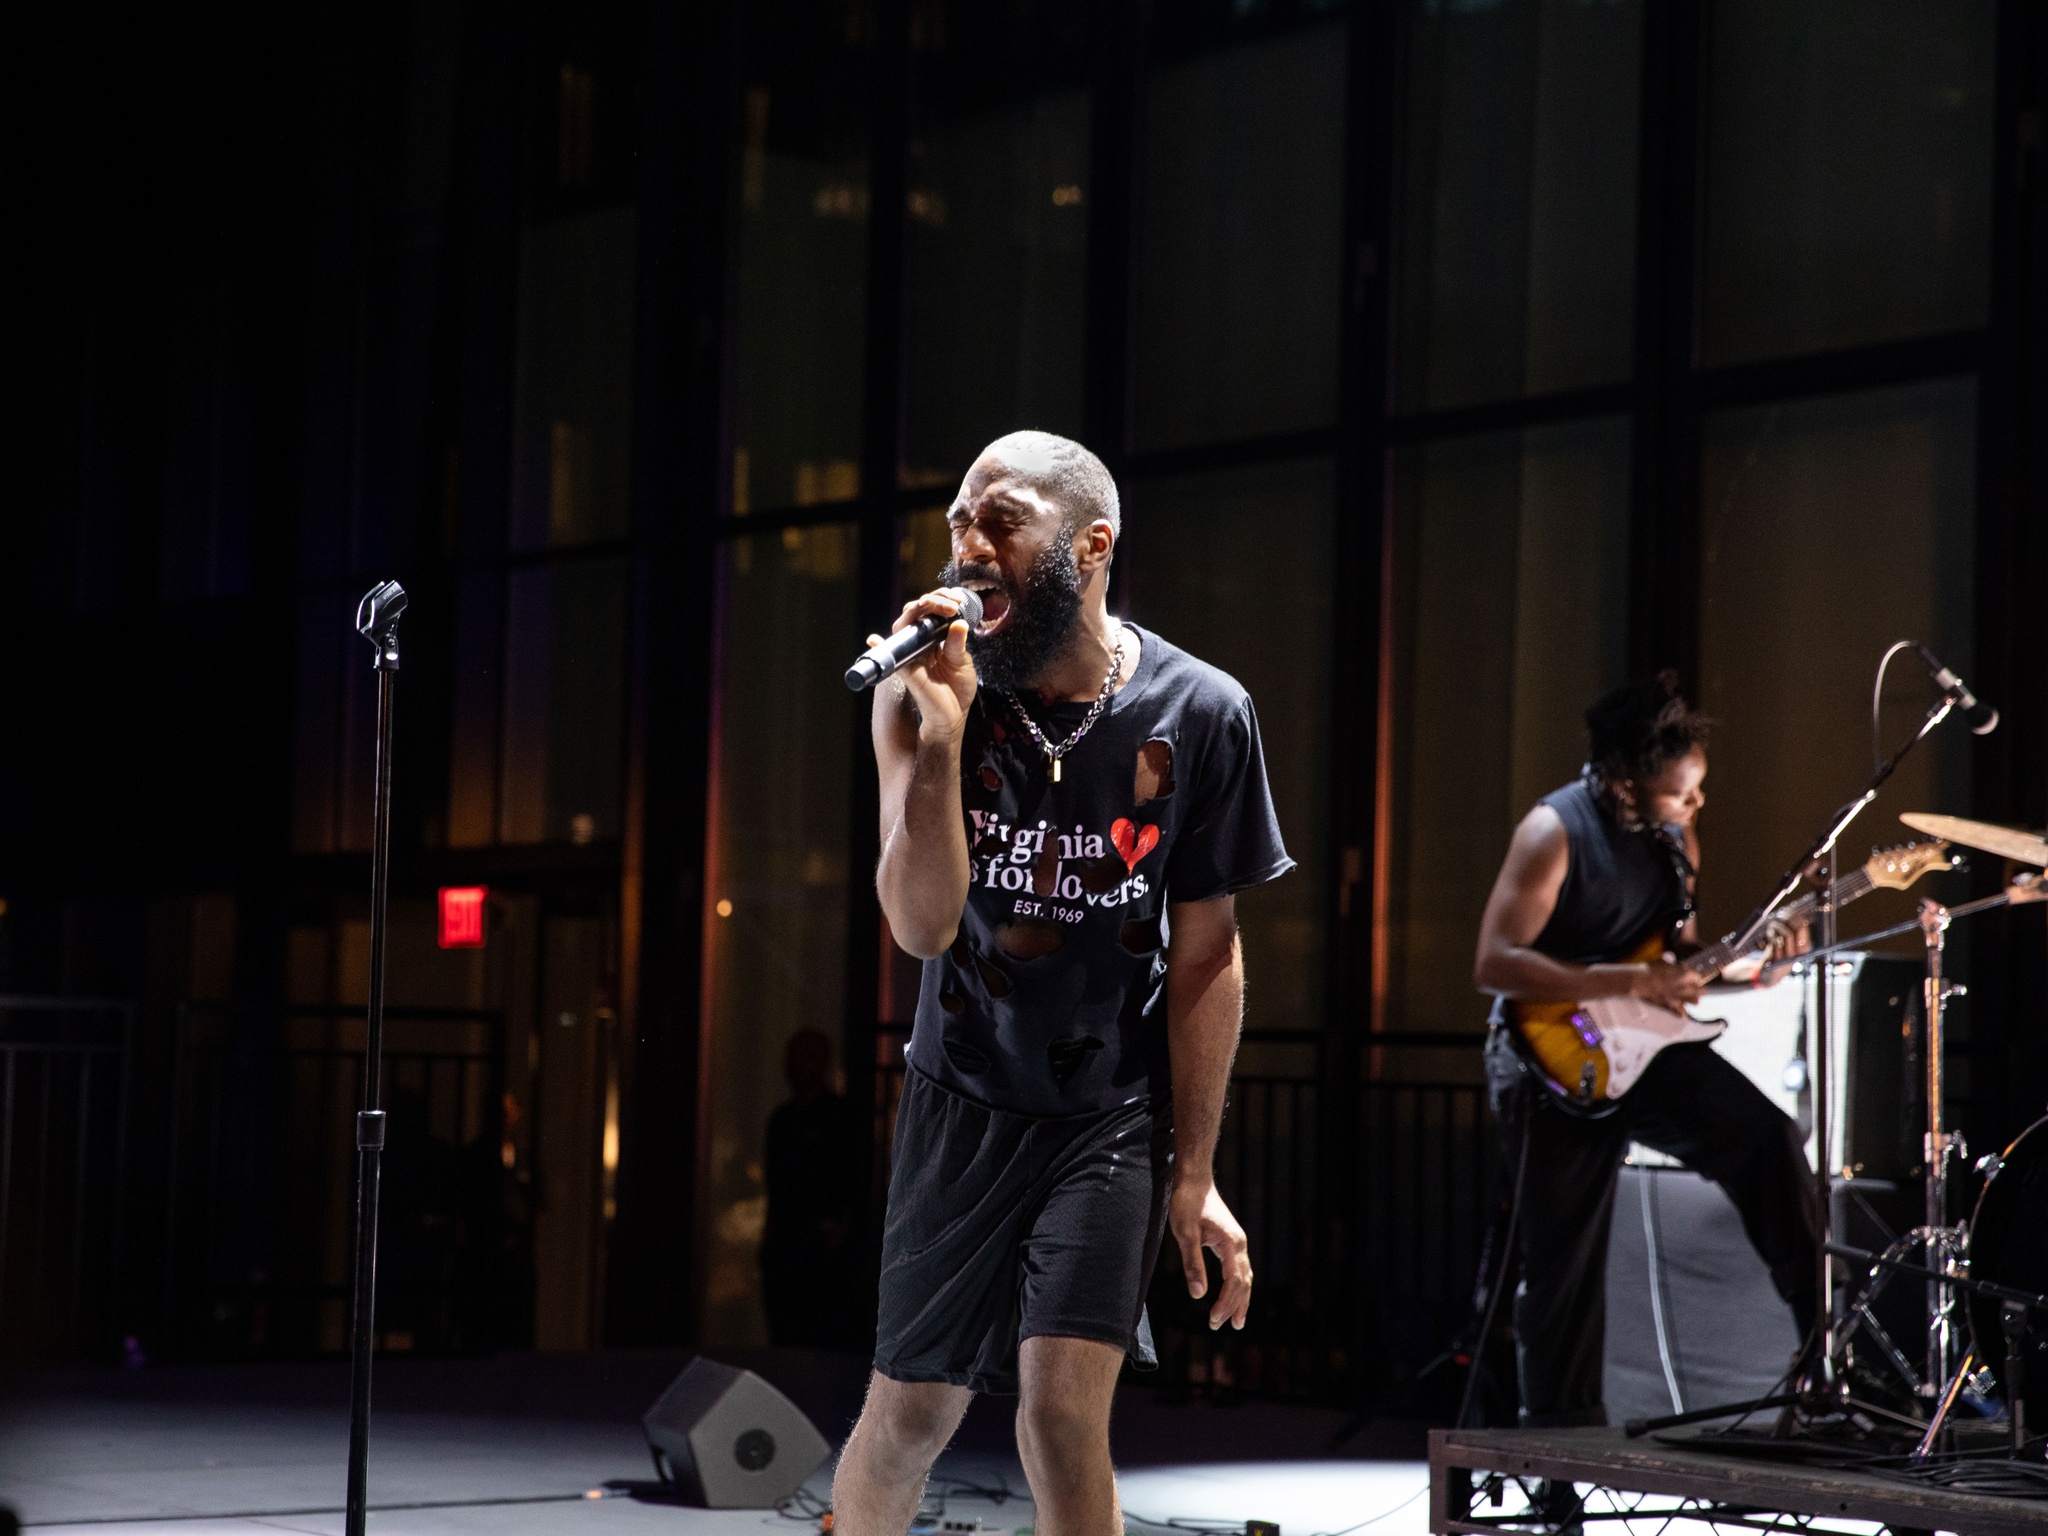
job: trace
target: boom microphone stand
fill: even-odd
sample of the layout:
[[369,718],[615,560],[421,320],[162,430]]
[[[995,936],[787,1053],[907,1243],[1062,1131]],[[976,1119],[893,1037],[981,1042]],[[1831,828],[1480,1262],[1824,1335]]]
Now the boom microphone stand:
[[[1812,1408],[1832,1389],[1835,1357],[1831,1191],[1833,1149],[1830,1098],[1832,1094],[1832,960],[1823,960],[1817,972],[1813,1033],[1817,1180],[1816,1333],[1809,1346],[1809,1370],[1802,1390]],[[1808,870],[1825,858],[1828,878],[1827,893],[1832,893],[1837,844],[1855,818],[1869,805],[1906,755],[1939,725],[1957,705],[1957,694],[1951,689],[1931,708],[1914,734],[1878,766],[1864,792],[1838,810],[1830,824],[1785,875],[1778,890],[1751,922],[1753,932],[1795,893]],[[1825,896],[1821,903],[1823,952],[1832,951],[1837,946],[1834,903]]]
[[[1627,1422],[1626,1431],[1632,1437],[1683,1424],[1782,1408],[1790,1415],[1803,1411],[1812,1416],[1830,1410],[1834,1386],[1833,1253],[1831,1197],[1832,1151],[1829,1106],[1832,1048],[1830,989],[1832,962],[1823,960],[1819,969],[1813,1035],[1808,1048],[1814,1053],[1815,1113],[1817,1164],[1816,1323],[1793,1373],[1804,1373],[1790,1398],[1779,1394],[1704,1410]],[[1841,836],[1871,802],[1909,752],[1947,717],[1959,701],[1960,684],[1945,691],[1913,735],[1877,767],[1865,791],[1842,806],[1785,875],[1776,891],[1742,927],[1744,945],[1765,929],[1772,915],[1792,897],[1809,874],[1825,862],[1828,882],[1821,904],[1823,940],[1818,952],[1824,956],[1836,947],[1832,901],[1835,850]],[[1791,1428],[1789,1418],[1781,1424],[1781,1434]]]
[[346,1536],[365,1536],[368,1440],[380,1185],[386,1118],[381,1106],[381,1059],[395,683],[400,657],[396,627],[409,599],[396,581],[383,582],[363,597],[355,625],[376,650],[377,701],[370,959],[362,1105],[355,1122],[358,1163],[351,1378],[351,1415],[346,1501]]

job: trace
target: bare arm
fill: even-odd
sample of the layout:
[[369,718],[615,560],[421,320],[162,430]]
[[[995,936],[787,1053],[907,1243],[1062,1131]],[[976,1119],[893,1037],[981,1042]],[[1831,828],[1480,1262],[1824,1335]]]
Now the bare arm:
[[[879,900],[898,945],[921,960],[937,957],[953,943],[967,897],[971,868],[960,795],[961,744],[967,710],[976,690],[975,672],[965,650],[966,624],[954,623],[944,643],[876,688],[871,729],[880,780],[880,855],[876,877]],[[943,594],[932,594],[907,604],[895,627],[900,629],[930,611],[957,612],[957,604]]]
[[1171,906],[1167,961],[1167,1025],[1173,1084],[1175,1178],[1167,1218],[1180,1251],[1190,1295],[1200,1299],[1208,1290],[1203,1248],[1217,1252],[1223,1283],[1208,1317],[1213,1330],[1227,1320],[1242,1329],[1251,1295],[1252,1277],[1243,1229],[1214,1188],[1214,1153],[1241,1022],[1243,991],[1242,952],[1234,916],[1234,897]]
[[1667,959],[1645,965],[1610,963],[1583,965],[1554,959],[1530,947],[1554,911],[1569,865],[1569,845],[1561,818],[1546,805],[1533,808],[1517,828],[1482,917],[1473,975],[1478,990],[1520,1000],[1566,1002],[1629,994],[1672,1008],[1699,997],[1700,980]]

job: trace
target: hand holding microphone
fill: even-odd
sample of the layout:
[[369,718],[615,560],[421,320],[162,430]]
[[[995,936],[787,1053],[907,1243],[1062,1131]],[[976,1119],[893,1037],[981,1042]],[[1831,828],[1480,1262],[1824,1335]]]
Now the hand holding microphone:
[[976,592],[946,587],[906,603],[890,637],[869,636],[869,649],[844,675],[848,688],[858,693],[901,671],[918,718],[920,736],[933,740],[957,734],[979,682],[965,647],[965,635],[982,621],[982,601]]
[[886,639],[870,635],[869,650],[844,674],[848,689],[859,692],[877,683],[944,642],[954,620],[964,621],[970,631],[982,621],[982,604],[978,593],[951,587],[906,604],[895,631]]

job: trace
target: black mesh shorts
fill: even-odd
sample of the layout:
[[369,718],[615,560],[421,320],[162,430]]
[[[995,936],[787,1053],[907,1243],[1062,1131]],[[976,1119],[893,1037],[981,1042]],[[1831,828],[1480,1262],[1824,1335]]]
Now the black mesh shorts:
[[1022,1339],[1038,1336],[1077,1337],[1112,1344],[1142,1368],[1157,1364],[1142,1302],[1162,1240],[1171,1174],[1171,1115],[1145,1101],[1096,1115],[1051,1121],[1006,1113],[962,1098],[910,1067],[899,1107],[884,1233],[875,1368],[898,1382],[946,1382],[996,1394],[1018,1391],[1018,1351]]

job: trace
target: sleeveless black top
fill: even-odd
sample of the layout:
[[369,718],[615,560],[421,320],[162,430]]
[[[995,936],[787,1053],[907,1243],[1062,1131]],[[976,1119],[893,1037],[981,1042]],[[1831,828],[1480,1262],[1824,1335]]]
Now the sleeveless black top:
[[1553,808],[1564,822],[1569,852],[1568,869],[1552,914],[1530,947],[1557,960],[1583,964],[1613,961],[1627,954],[1654,926],[1674,922],[1687,910],[1689,867],[1678,828],[1624,830],[1583,779],[1545,795],[1539,803]]

